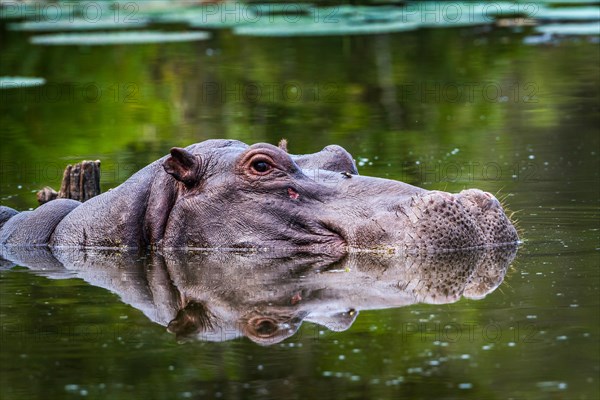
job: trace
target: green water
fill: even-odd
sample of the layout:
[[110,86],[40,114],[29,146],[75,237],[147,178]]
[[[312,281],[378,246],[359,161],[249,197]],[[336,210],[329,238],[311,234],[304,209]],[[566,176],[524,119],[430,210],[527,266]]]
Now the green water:
[[361,174],[399,179],[429,189],[457,191],[474,186],[498,194],[515,214],[524,241],[501,286],[481,300],[464,299],[452,304],[410,306],[361,312],[349,328],[339,333],[305,321],[296,334],[272,346],[261,346],[244,337],[220,342],[192,341],[178,343],[175,336],[109,291],[79,279],[52,279],[18,268],[0,271],[0,399],[92,398],[293,398],[349,398],[596,399],[600,390],[599,261],[600,54],[597,37],[577,36],[538,45],[526,44],[533,27],[514,29],[481,26],[473,27],[417,30],[388,35],[286,38],[235,36],[230,30],[215,31],[209,40],[196,42],[105,46],[43,46],[29,44],[31,33],[2,30],[0,75],[45,78],[45,84],[0,91],[0,203],[22,210],[37,206],[34,191],[46,185],[58,188],[64,165],[84,159],[102,159],[102,190],[116,186],[135,171],[167,153],[171,146],[183,146],[211,138],[235,138],[249,143],[288,140],[290,153],[310,153],[336,142],[355,156]]

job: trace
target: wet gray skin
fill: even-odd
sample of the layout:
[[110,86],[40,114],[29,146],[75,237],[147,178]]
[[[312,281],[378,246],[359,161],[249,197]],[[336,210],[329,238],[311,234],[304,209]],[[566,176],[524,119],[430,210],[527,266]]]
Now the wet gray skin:
[[335,331],[344,331],[352,325],[361,310],[393,308],[420,303],[438,304],[453,303],[462,298],[479,299],[497,289],[516,253],[516,246],[497,247],[483,250],[450,252],[439,254],[394,255],[378,253],[350,253],[335,263],[320,256],[306,254],[293,257],[273,257],[271,253],[226,252],[220,251],[155,251],[142,256],[135,250],[122,251],[72,248],[62,249],[43,247],[1,247],[4,267],[10,267],[15,263],[29,268],[35,273],[57,279],[76,277],[117,294],[122,301],[142,311],[150,320],[164,326],[179,339],[195,339],[209,341],[224,341],[244,336],[262,345],[277,343],[293,335],[305,320]]
[[337,257],[352,251],[377,250],[404,253],[475,249],[516,243],[518,238],[516,230],[493,195],[475,189],[465,190],[458,194],[424,190],[399,181],[359,176],[353,158],[343,148],[333,145],[311,155],[290,155],[285,149],[268,144],[247,145],[238,141],[226,140],[210,140],[184,148],[173,148],[170,154],[142,169],[120,186],[82,204],[71,200],[54,200],[31,212],[18,213],[5,207],[0,208],[0,244],[7,246],[47,245],[51,247],[154,248],[218,248],[268,249],[297,253],[306,252]]

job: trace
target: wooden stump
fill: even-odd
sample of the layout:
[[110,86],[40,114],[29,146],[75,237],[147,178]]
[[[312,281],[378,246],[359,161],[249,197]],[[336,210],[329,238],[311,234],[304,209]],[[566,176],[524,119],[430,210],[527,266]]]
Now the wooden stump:
[[101,193],[100,188],[100,161],[87,161],[85,160],[74,165],[68,165],[64,172],[60,190],[57,193],[54,189],[47,187],[37,192],[38,203],[43,204],[57,198],[62,198],[71,199],[84,202]]

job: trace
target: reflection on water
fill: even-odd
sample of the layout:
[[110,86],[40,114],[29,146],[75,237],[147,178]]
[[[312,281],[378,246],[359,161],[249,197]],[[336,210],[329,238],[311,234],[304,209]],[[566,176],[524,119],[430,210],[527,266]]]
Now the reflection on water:
[[499,286],[516,253],[516,246],[509,246],[478,251],[400,256],[352,253],[340,262],[328,263],[316,256],[279,257],[275,254],[217,252],[171,252],[144,254],[103,250],[51,250],[45,247],[29,248],[2,248],[4,268],[17,264],[28,267],[36,273],[53,278],[80,278],[91,284],[113,291],[126,303],[142,311],[150,320],[165,326],[179,338],[195,338],[206,341],[225,341],[245,336],[257,343],[268,345],[276,344],[293,335],[304,321],[315,323],[333,331],[344,331],[350,328],[360,311],[401,307],[418,303],[435,304],[453,303],[462,298],[481,299]]

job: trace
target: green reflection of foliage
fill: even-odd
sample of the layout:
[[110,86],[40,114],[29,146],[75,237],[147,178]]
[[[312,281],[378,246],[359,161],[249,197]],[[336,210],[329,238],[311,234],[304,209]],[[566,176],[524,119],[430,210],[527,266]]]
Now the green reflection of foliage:
[[[382,166],[393,163],[383,174],[419,183],[406,166],[417,161],[442,162],[453,149],[459,149],[458,160],[485,162],[491,158],[513,162],[510,143],[519,139],[510,132],[525,120],[533,130],[556,125],[564,97],[549,96],[553,91],[590,92],[586,85],[598,86],[593,67],[588,69],[589,47],[582,43],[541,51],[522,44],[523,34],[481,28],[473,29],[433,29],[386,36],[317,38],[243,38],[226,31],[217,31],[213,39],[204,43],[93,47],[60,46],[53,48],[28,44],[24,33],[8,33],[0,75],[23,74],[45,77],[46,86],[2,91],[2,139],[12,144],[2,147],[0,155],[4,163],[68,163],[83,158],[101,158],[108,173],[103,185],[112,187],[136,169],[166,153],[170,145],[184,145],[214,137],[234,138],[250,142],[260,141],[277,142],[282,136],[289,139],[292,152],[310,152],[333,142],[346,146],[356,156],[377,157]],[[3,191],[13,194],[18,183],[32,190],[46,184],[58,185],[57,172],[49,179],[4,175]],[[564,60],[579,66],[584,77],[567,88],[554,78],[559,68],[554,60]],[[363,172],[382,176],[381,167],[366,165]],[[32,199],[18,199],[20,206],[33,205]],[[451,188],[461,189],[466,183],[460,182]],[[536,95],[530,100],[523,99],[528,94]]]

